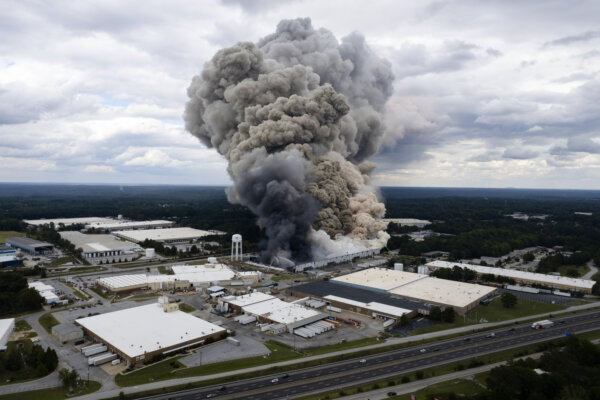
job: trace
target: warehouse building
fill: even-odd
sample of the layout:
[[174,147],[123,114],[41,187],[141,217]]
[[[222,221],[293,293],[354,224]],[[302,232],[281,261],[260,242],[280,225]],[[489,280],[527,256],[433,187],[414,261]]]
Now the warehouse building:
[[537,284],[560,290],[573,291],[579,291],[590,295],[593,287],[596,282],[592,280],[551,275],[515,270],[481,266],[463,263],[458,263],[442,261],[432,261],[425,265],[428,269],[435,270],[441,268],[452,268],[455,266],[475,271],[478,275],[484,275],[488,274],[496,276],[500,276],[510,278],[519,284],[530,285]]
[[56,293],[56,289],[52,286],[51,286],[39,281],[35,281],[31,282],[28,282],[28,287],[36,290],[44,299],[44,303],[50,305],[59,303],[60,299]]
[[286,294],[301,298],[306,297],[320,299],[330,306],[370,316],[389,318],[397,318],[406,313],[408,317],[412,317],[419,313],[424,315],[428,315],[431,305],[424,302],[400,298],[390,296],[388,293],[363,289],[347,285],[343,285],[321,280],[306,283],[286,289]]
[[130,364],[137,364],[161,354],[167,355],[194,346],[204,344],[208,341],[218,340],[226,336],[226,330],[218,326],[186,313],[178,310],[177,304],[170,304],[162,297],[158,303],[112,312],[76,320],[76,324],[81,326],[85,334],[94,341],[104,343],[110,352],[114,352]]
[[15,327],[15,318],[9,318],[7,319],[0,319],[0,349],[5,349],[9,338]]
[[85,227],[87,229],[92,229],[109,232],[124,230],[156,229],[163,228],[170,228],[175,222],[164,220],[134,221],[130,221],[116,220],[118,221],[104,222],[99,222],[87,224]]
[[231,280],[235,278],[236,273],[226,265],[222,264],[206,264],[204,265],[186,265],[174,266],[171,268],[178,280],[191,282],[189,283],[195,287],[200,286],[230,285]]
[[214,235],[214,232],[185,227],[179,227],[177,228],[154,229],[132,230],[126,230],[114,231],[113,234],[118,237],[137,243],[149,240],[160,242],[167,244],[176,244],[191,243],[208,236]]
[[34,255],[38,255],[51,254],[54,249],[54,245],[49,243],[40,241],[25,237],[9,237],[11,238],[6,238],[5,243],[10,246],[14,248],[23,250],[29,253]]
[[496,293],[496,289],[486,286],[433,278],[426,275],[388,269],[376,268],[371,268],[332,279],[333,283],[381,293],[386,293],[390,296],[422,302],[438,306],[442,308],[450,306],[454,308],[457,313],[463,315],[479,305],[480,300],[488,298]]
[[230,309],[239,312],[243,312],[247,315],[255,317],[260,322],[265,323],[285,325],[288,331],[292,332],[296,329],[324,319],[328,316],[323,313],[296,303],[289,303],[267,294],[255,292],[249,295],[239,296],[231,296],[222,298],[222,302],[228,304]]
[[113,218],[91,217],[86,217],[82,218],[64,218],[48,219],[26,220],[23,221],[29,225],[36,226],[53,225],[57,228],[62,226],[63,227],[71,226],[76,225],[85,225],[97,223],[107,223],[116,222],[117,220]]
[[133,260],[139,256],[144,250],[137,244],[124,240],[119,240],[111,235],[103,234],[86,234],[76,231],[64,231],[59,233],[63,239],[67,240],[73,244],[76,248],[82,248],[82,257],[92,264],[124,262]]
[[128,274],[124,275],[120,275],[100,278],[96,280],[96,285],[100,288],[105,290],[109,293],[115,295],[122,295],[144,290],[161,291],[186,290],[191,286],[190,281],[182,281],[173,275],[163,275]]
[[83,338],[83,330],[79,327],[71,323],[64,323],[53,326],[51,330],[53,336],[62,344]]
[[411,218],[385,218],[381,220],[388,223],[393,223],[397,224],[401,226],[412,226],[420,228],[422,228],[426,226],[431,224],[431,221]]

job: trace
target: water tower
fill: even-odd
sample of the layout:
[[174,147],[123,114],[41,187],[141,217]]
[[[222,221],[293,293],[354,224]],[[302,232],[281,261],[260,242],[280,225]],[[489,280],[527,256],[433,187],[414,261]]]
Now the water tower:
[[239,234],[234,234],[232,237],[232,245],[231,256],[231,260],[241,261],[243,252],[242,249],[242,236]]

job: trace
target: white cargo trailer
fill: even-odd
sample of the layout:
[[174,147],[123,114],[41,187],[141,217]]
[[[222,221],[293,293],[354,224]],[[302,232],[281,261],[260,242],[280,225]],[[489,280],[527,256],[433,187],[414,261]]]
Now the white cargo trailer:
[[533,323],[531,326],[532,329],[543,329],[552,327],[554,324],[555,323],[549,320],[541,320],[543,321],[538,321]]
[[105,353],[88,359],[88,364],[91,365],[97,366],[114,360],[117,358],[117,354],[113,353]]
[[85,357],[89,357],[95,355],[106,352],[107,350],[107,346],[103,345],[103,346],[91,349],[83,353]]

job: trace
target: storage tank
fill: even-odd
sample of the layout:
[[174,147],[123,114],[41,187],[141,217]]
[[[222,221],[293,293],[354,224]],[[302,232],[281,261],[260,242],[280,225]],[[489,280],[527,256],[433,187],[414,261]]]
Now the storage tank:
[[420,274],[425,275],[429,275],[429,268],[426,266],[419,266],[417,272]]
[[151,258],[155,257],[155,249],[153,248],[149,248],[145,249],[145,255],[147,258]]

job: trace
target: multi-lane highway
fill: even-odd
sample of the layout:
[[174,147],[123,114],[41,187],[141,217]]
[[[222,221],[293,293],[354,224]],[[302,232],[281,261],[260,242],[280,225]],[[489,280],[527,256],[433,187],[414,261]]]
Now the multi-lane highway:
[[347,386],[363,382],[383,379],[412,371],[504,350],[563,336],[567,333],[574,333],[600,329],[600,312],[595,311],[567,317],[554,318],[555,326],[545,329],[533,330],[530,323],[516,325],[499,329],[431,343],[378,354],[363,358],[358,358],[290,372],[233,382],[218,386],[205,387],[178,392],[167,395],[147,397],[148,399],[195,400],[208,398],[227,399],[284,399],[288,396],[293,397],[320,391],[324,392],[336,387]]

